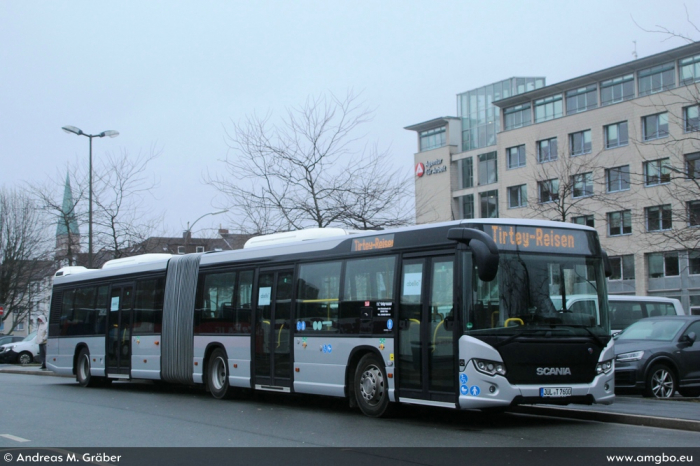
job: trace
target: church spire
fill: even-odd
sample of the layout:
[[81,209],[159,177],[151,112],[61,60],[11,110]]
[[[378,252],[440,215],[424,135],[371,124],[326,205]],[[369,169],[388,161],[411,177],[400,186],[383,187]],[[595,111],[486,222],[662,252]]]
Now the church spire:
[[75,215],[75,204],[73,199],[69,176],[67,172],[61,210],[58,214],[57,228],[56,233],[56,259],[62,265],[74,265],[80,250],[80,234],[77,221]]

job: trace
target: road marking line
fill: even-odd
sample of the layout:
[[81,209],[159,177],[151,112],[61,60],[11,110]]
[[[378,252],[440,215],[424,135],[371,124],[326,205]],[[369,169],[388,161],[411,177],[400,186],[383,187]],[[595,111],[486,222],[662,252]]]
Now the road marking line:
[[0,434],[0,437],[4,437],[18,442],[29,442],[30,440],[15,436],[8,434]]

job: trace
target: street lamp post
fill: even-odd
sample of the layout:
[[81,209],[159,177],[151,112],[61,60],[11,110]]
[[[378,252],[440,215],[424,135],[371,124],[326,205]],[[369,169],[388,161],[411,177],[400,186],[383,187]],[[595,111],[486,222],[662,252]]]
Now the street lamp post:
[[222,210],[222,211],[206,213],[198,218],[190,225],[188,221],[188,226],[186,230],[185,231],[185,253],[187,253],[186,249],[189,242],[189,240],[191,236],[191,231],[194,226],[198,221],[207,216],[212,216],[222,214],[228,212],[228,210]]
[[92,268],[93,264],[93,227],[92,214],[93,213],[92,204],[92,139],[96,137],[102,138],[106,136],[113,138],[119,135],[119,132],[112,130],[107,130],[97,134],[92,134],[94,135],[84,133],[81,129],[73,126],[65,126],[61,129],[68,133],[85,136],[89,138],[89,220],[88,251],[88,268]]

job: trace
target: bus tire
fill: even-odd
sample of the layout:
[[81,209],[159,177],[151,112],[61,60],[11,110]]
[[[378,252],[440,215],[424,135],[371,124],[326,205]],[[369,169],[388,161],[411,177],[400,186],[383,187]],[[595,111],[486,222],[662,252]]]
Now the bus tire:
[[90,356],[88,348],[82,348],[76,361],[76,379],[80,386],[85,387],[95,387],[98,383],[97,378],[90,375]]
[[229,374],[227,357],[225,351],[220,348],[216,348],[212,353],[208,361],[207,374],[207,385],[212,396],[217,399],[223,399],[229,397],[230,387],[228,378]]
[[388,381],[383,361],[373,353],[368,353],[361,358],[356,368],[354,380],[355,388],[354,386],[355,398],[360,409],[366,416],[373,417],[383,417],[389,415],[391,406],[389,400]]

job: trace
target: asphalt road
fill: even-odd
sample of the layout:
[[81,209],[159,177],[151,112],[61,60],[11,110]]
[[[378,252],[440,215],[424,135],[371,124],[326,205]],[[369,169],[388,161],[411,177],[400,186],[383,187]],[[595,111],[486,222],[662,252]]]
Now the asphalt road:
[[[2,404],[0,428],[0,448],[131,447],[331,447],[354,448],[377,447],[631,447],[695,447],[700,445],[700,433],[695,432],[516,413],[493,415],[478,412],[403,406],[396,417],[389,419],[371,419],[347,408],[345,400],[310,396],[267,394],[252,397],[249,393],[231,400],[217,401],[199,388],[179,386],[165,387],[146,382],[114,382],[110,388],[84,389],[69,378],[0,373]],[[687,403],[697,410],[697,403]]]

